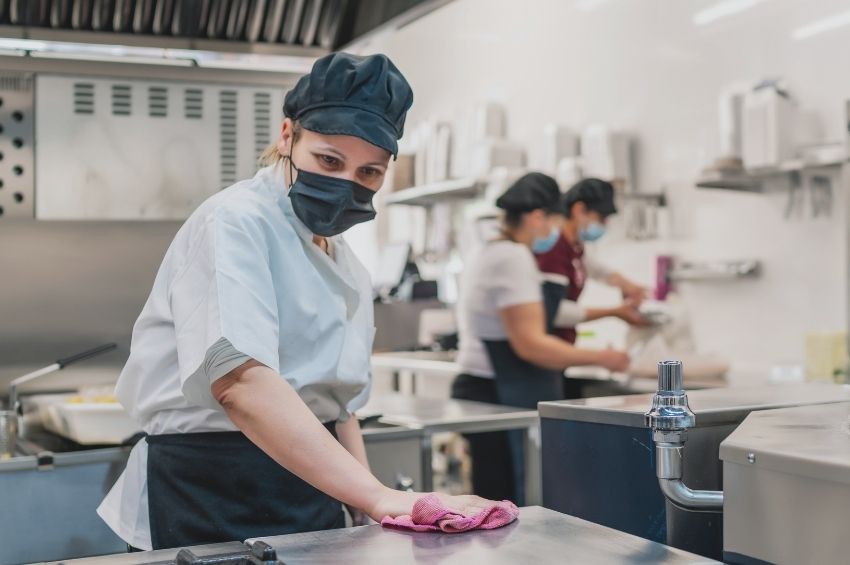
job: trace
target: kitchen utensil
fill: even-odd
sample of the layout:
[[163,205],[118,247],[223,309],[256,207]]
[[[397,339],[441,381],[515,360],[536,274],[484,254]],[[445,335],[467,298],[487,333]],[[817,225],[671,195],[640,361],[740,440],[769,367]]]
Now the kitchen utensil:
[[61,359],[50,365],[17,378],[12,381],[9,386],[9,404],[8,409],[0,412],[0,456],[14,457],[15,442],[20,429],[20,404],[18,398],[18,388],[23,385],[39,378],[44,375],[60,370],[71,364],[87,359],[116,348],[116,343],[110,343]]

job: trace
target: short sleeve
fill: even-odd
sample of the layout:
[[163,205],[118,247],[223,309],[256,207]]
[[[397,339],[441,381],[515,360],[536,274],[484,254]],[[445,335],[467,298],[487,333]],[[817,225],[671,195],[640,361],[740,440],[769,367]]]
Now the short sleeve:
[[577,302],[565,299],[560,301],[554,322],[554,327],[559,328],[572,328],[582,322],[586,319],[586,311]]
[[493,262],[489,273],[491,289],[496,308],[501,309],[520,304],[542,302],[542,282],[538,268],[530,251],[521,245],[503,245],[500,260]]
[[176,335],[179,372],[183,394],[190,403],[212,409],[221,408],[212,395],[204,363],[210,348],[224,338],[234,349],[279,372],[279,333],[278,310],[275,287],[269,266],[268,248],[260,221],[247,215],[241,218],[229,210],[219,208],[208,217],[188,252],[186,260],[171,283],[169,295]]
[[222,337],[207,350],[203,365],[203,371],[208,382],[212,383],[228,374],[232,371],[250,360],[250,357],[236,350],[226,338]]

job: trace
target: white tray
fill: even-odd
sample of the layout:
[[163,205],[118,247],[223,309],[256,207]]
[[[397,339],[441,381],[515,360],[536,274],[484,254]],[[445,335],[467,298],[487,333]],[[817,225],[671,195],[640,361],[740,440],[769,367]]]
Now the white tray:
[[140,430],[139,426],[129,416],[121,405],[117,403],[71,403],[62,402],[49,405],[48,409],[49,417],[44,420],[45,427],[54,432],[78,443],[86,445],[99,444],[119,444]]

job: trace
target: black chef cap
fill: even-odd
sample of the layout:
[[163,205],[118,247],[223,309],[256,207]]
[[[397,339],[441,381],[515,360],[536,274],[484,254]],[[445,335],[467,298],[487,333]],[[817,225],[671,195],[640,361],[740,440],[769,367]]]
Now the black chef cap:
[[527,212],[538,209],[542,209],[551,212],[560,212],[559,204],[560,192],[556,181],[551,177],[542,173],[533,172],[525,175],[519,179],[504,192],[496,201],[496,206],[506,211],[521,212]]
[[412,104],[413,94],[409,84],[394,64],[384,55],[358,56],[345,53],[333,53],[316,60],[309,74],[300,78],[295,87],[286,94],[283,109],[285,116],[298,121],[305,129],[323,134],[332,135],[338,134],[356,136],[388,151],[395,157],[398,152],[397,140],[402,138],[406,113]]
[[563,211],[565,215],[569,216],[572,206],[577,202],[583,202],[588,210],[597,212],[604,218],[618,212],[617,211],[614,200],[614,188],[611,183],[595,178],[587,178],[578,182],[567,191],[563,198]]

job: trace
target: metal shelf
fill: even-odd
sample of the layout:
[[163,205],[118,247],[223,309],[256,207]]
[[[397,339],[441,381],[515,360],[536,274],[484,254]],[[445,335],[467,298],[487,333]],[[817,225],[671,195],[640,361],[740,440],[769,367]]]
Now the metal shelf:
[[486,185],[487,180],[479,178],[469,177],[422,185],[399,190],[392,193],[386,199],[386,204],[417,206],[431,206],[449,201],[468,200],[480,195]]
[[650,204],[659,207],[663,207],[667,205],[667,201],[666,194],[662,192],[656,193],[628,192],[624,192],[622,193],[615,193],[615,198],[627,203],[632,202],[636,202]]
[[801,159],[795,159],[784,162],[777,166],[755,169],[735,171],[718,171],[714,174],[702,177],[696,183],[697,188],[713,188],[753,192],[760,192],[764,189],[763,184],[766,179],[773,177],[785,175],[798,176],[803,172],[818,169],[827,169],[838,168],[847,163],[847,159],[825,162],[812,162]]

